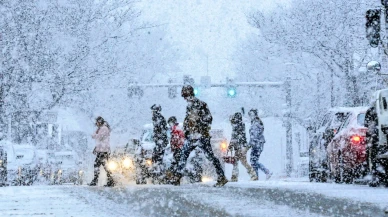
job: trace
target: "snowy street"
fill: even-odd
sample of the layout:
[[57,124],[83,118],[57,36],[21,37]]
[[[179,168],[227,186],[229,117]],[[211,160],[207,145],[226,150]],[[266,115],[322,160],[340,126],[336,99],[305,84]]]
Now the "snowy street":
[[[305,183],[300,181],[287,182],[283,181],[274,181],[270,182],[253,182],[229,183],[223,188],[214,188],[209,185],[212,183],[184,185],[178,187],[165,185],[148,185],[140,186],[132,185],[110,188],[66,185],[58,186],[6,187],[0,190],[0,200],[2,216],[40,216],[44,215],[53,216],[384,216],[384,201],[388,201],[384,189],[373,189],[363,186],[346,186],[334,184]],[[338,189],[342,189],[340,194],[334,194]]]

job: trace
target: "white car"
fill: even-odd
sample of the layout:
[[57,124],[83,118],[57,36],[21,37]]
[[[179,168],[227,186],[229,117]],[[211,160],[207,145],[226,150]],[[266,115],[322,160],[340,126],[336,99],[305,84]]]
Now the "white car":
[[55,163],[53,171],[51,175],[51,184],[56,184],[71,183],[79,185],[83,185],[84,175],[84,171],[82,168],[82,162],[79,162],[74,152],[69,151],[64,151],[60,152],[56,152],[54,153]]
[[7,152],[7,178],[8,182],[12,185],[32,185],[37,177],[38,171],[36,154],[36,150],[34,146],[30,145],[25,145],[9,144]]

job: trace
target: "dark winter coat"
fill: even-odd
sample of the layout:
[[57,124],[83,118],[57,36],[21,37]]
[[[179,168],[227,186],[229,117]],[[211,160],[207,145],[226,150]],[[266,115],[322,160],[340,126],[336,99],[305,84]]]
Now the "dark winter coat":
[[166,147],[168,143],[167,134],[167,130],[168,130],[166,121],[164,117],[159,113],[154,113],[152,119],[153,120],[154,132],[153,138],[158,148],[162,148]]
[[265,141],[264,134],[263,136],[264,130],[264,126],[262,122],[259,118],[254,118],[256,119],[252,120],[250,130],[249,129],[250,135],[250,140],[249,144],[253,149],[257,149],[262,151]]
[[204,102],[194,97],[193,101],[189,101],[188,105],[186,109],[186,116],[183,125],[186,138],[190,135],[199,134],[204,137],[210,137],[209,130],[210,132],[212,121],[212,116],[209,109],[207,104]]
[[241,149],[242,147],[247,145],[247,142],[245,130],[245,124],[241,121],[237,121],[239,122],[232,122],[232,134],[230,143],[229,148],[233,148],[235,150]]

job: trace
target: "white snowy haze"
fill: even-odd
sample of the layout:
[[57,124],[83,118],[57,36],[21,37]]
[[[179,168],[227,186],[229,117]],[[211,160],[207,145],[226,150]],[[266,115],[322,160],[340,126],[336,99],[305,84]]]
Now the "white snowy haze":
[[[372,91],[383,82],[373,82],[377,76],[367,74],[364,65],[369,60],[378,56],[376,51],[370,50],[364,36],[363,15],[368,6],[366,1],[357,0],[353,1],[267,0],[246,1],[220,0],[197,0],[189,1],[167,0],[162,1],[152,0],[135,1],[131,0],[104,1],[100,0],[62,0],[58,1],[42,0],[37,1],[5,0],[0,2],[0,31],[2,83],[1,92],[1,123],[3,127],[15,112],[33,111],[37,112],[70,107],[90,120],[79,125],[93,127],[94,118],[101,115],[112,125],[112,143],[124,143],[131,138],[138,137],[143,125],[151,122],[150,107],[154,104],[161,104],[165,119],[175,114],[180,122],[184,119],[186,102],[180,97],[180,88],[176,98],[169,99],[167,88],[141,88],[144,94],[140,97],[128,97],[128,87],[129,83],[148,84],[164,84],[171,80],[176,83],[182,83],[184,75],[191,75],[199,84],[201,76],[209,75],[213,83],[224,83],[227,77],[243,82],[261,81],[282,82],[289,76],[291,80],[292,103],[291,114],[294,126],[305,126],[305,119],[316,121],[324,111],[333,106],[358,106],[367,104]],[[262,117],[276,117],[280,122],[284,114],[285,93],[283,88],[257,88],[237,87],[237,97],[228,99],[225,88],[200,89],[199,97],[208,103],[214,118],[213,128],[225,128],[228,138],[229,116],[243,107],[247,109],[258,108]],[[10,133],[8,126],[3,128],[3,136]],[[20,121],[25,117],[19,116],[15,121]]]

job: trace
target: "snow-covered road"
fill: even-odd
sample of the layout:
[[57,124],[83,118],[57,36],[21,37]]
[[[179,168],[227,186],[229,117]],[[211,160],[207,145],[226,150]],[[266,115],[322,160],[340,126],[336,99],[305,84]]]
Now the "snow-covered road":
[[41,186],[19,187],[6,187],[0,189],[0,210],[1,216],[75,216],[80,217],[85,216],[98,216],[102,217],[107,216],[319,216],[306,211],[296,210],[284,205],[276,205],[272,202],[264,200],[261,197],[256,199],[242,195],[237,195],[225,188],[215,188],[204,185],[187,185],[178,187],[168,186],[131,186],[110,188],[98,187],[76,186],[65,186]]
[[[196,184],[189,184],[180,186],[158,185],[129,185],[111,188],[67,185],[57,186],[0,187],[0,216],[75,216],[79,217],[86,216],[214,216],[330,216],[385,216],[383,209],[386,189],[373,189],[362,186],[311,183],[299,182],[272,181],[270,182],[250,182],[230,183],[222,188],[211,187],[212,183]],[[363,200],[360,200],[360,195],[365,195]],[[377,202],[380,197],[382,203]],[[338,194],[332,194],[335,190]]]

